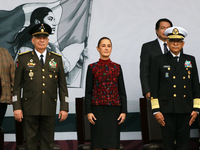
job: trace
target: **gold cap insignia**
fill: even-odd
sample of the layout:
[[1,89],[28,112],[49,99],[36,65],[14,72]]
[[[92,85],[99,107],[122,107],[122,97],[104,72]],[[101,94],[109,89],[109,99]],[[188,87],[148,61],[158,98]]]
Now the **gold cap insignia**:
[[42,31],[40,32],[44,32],[45,28],[43,24],[42,23],[40,28],[38,28]]
[[179,34],[179,30],[176,28],[174,28],[172,32],[174,35],[178,35]]

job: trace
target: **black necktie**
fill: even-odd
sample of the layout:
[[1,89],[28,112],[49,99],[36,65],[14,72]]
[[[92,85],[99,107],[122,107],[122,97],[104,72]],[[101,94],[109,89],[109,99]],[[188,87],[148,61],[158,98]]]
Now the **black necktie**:
[[43,57],[44,57],[41,53],[40,57],[40,61],[42,66],[44,65]]
[[178,58],[180,57],[176,56],[174,58],[177,63],[178,63]]
[[167,44],[166,43],[162,44],[164,45],[164,53],[165,55],[168,51]]

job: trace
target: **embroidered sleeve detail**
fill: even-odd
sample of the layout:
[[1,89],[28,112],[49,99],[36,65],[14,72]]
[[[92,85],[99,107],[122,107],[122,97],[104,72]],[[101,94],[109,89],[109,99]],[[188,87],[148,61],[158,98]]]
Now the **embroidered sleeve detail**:
[[200,110],[200,98],[197,98],[193,99],[193,108],[199,108]]
[[151,97],[151,103],[152,109],[159,109],[160,108],[158,99],[156,98]]

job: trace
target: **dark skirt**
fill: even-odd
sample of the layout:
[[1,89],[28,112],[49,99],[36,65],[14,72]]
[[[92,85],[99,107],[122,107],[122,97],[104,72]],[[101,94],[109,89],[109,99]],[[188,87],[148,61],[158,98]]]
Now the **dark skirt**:
[[92,106],[92,109],[93,113],[97,120],[95,121],[95,125],[92,125],[91,123],[91,142],[92,148],[119,148],[120,144],[120,128],[118,124],[119,121],[117,120],[120,114],[121,108],[120,106]]

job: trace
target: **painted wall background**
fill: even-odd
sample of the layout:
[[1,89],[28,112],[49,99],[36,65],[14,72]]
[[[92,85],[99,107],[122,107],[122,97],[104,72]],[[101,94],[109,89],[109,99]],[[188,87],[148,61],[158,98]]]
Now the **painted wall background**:
[[[100,58],[96,48],[98,40],[103,36],[107,36],[112,40],[113,46],[113,50],[111,56],[111,60],[121,64],[123,71],[127,94],[128,100],[128,111],[130,115],[129,121],[131,125],[138,127],[139,125],[139,121],[134,121],[139,119],[139,99],[142,95],[139,76],[139,71],[140,53],[142,44],[155,39],[156,38],[155,29],[155,24],[158,19],[163,18],[167,18],[171,20],[174,26],[180,26],[184,28],[188,31],[188,35],[185,39],[184,53],[190,54],[195,56],[198,68],[200,72],[200,54],[199,50],[200,44],[199,40],[200,28],[200,1],[194,0],[186,1],[188,0],[172,0],[164,1],[150,0],[146,1],[134,0],[93,0],[89,33],[88,46],[89,58],[86,63],[86,69],[88,64],[95,62]],[[75,113],[75,97],[84,97],[84,87],[79,89],[80,79],[80,75],[75,82],[70,86],[74,88],[68,88],[70,98],[69,100],[71,117],[73,118]],[[71,67],[75,65],[84,46],[83,44],[74,44],[67,47],[63,52],[71,64]],[[11,10],[20,5],[26,3],[33,3],[44,2],[48,3],[55,2],[55,0],[16,0],[18,1],[9,0],[5,1],[1,0],[0,10]],[[74,124],[67,123],[67,128],[72,126],[72,130],[65,131],[65,125],[62,126],[63,130],[55,133],[55,139],[59,140],[76,139],[76,134]],[[141,139],[141,134],[138,128],[136,130],[132,126],[130,130],[121,132],[121,140],[128,140]],[[3,127],[6,128],[8,121],[13,119],[13,115],[12,106],[9,105]],[[5,141],[15,141],[15,137],[11,129],[11,132],[6,134]],[[190,136],[197,137],[197,129],[193,129]],[[4,26],[0,26],[1,29],[7,28]],[[56,124],[59,129],[60,124]],[[5,131],[8,132],[10,128]],[[86,73],[85,69],[84,75]]]

